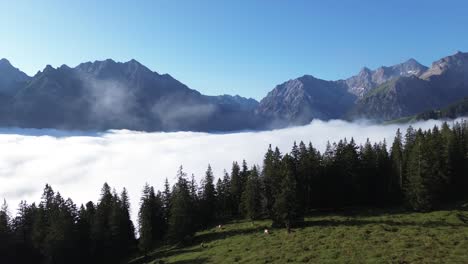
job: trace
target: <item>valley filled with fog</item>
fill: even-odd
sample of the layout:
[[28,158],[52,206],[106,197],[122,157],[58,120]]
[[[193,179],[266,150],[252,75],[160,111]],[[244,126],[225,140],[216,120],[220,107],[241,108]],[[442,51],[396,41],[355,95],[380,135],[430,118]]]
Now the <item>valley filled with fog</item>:
[[[178,168],[181,164],[189,177],[193,173],[198,181],[204,176],[207,166],[211,164],[216,178],[222,176],[224,168],[230,173],[232,162],[246,160],[249,166],[262,164],[263,156],[269,145],[278,146],[282,153],[289,152],[294,141],[310,142],[322,152],[325,148],[327,141],[333,142],[345,138],[349,139],[353,137],[358,144],[364,143],[368,137],[374,143],[385,139],[390,147],[397,128],[401,129],[404,135],[407,125],[378,125],[363,121],[351,123],[339,120],[334,120],[326,122],[317,120],[305,126],[270,131],[230,133],[226,134],[185,132],[151,133],[122,130],[115,130],[97,133],[72,132],[53,130],[0,128],[0,198],[5,198],[9,205],[10,213],[15,214],[17,206],[22,199],[29,203],[38,202],[45,184],[50,184],[65,197],[69,197],[79,205],[93,198],[96,203],[104,181],[119,192],[124,186],[129,190],[133,218],[135,221],[142,188],[146,181],[161,191],[166,176],[172,186],[175,180]],[[431,120],[412,124],[416,128],[428,129],[436,125],[441,125],[442,121]]]

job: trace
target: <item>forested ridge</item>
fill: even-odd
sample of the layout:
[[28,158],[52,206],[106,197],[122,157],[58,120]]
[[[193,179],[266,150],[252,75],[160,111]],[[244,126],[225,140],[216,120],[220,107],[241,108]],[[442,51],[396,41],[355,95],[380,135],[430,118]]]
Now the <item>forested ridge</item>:
[[46,185],[40,202],[30,204],[22,202],[13,216],[5,201],[0,211],[0,263],[109,263],[124,262],[132,256],[148,254],[153,249],[166,244],[189,244],[195,231],[214,226],[235,219],[247,219],[254,221],[267,218],[272,220],[273,227],[290,230],[301,225],[306,215],[316,210],[336,210],[355,206],[376,207],[405,207],[409,210],[430,211],[446,204],[468,199],[468,121],[450,125],[446,124],[426,131],[416,130],[411,127],[403,134],[399,129],[391,146],[387,146],[386,141],[373,143],[368,141],[363,145],[357,145],[353,139],[344,139],[334,143],[328,143],[325,151],[321,153],[310,144],[295,143],[289,152],[283,153],[277,148],[269,147],[265,155],[263,164],[249,167],[245,159],[242,163],[233,162],[231,170],[216,178],[209,165],[202,181],[197,184],[193,175],[189,178],[181,166],[177,173],[177,181],[172,187],[167,180],[163,190],[157,191],[149,184],[144,185],[138,209],[138,223],[133,223],[130,218],[130,205],[126,189],[118,192],[107,184],[103,185],[99,201],[78,206],[70,199],[66,199],[50,186]]

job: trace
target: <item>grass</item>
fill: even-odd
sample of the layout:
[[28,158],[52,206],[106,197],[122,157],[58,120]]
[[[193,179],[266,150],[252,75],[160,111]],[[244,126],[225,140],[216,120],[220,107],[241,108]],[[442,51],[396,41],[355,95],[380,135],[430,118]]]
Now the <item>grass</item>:
[[426,213],[413,213],[403,212],[385,213],[377,211],[362,210],[340,214],[318,214],[307,218],[304,227],[295,229],[290,235],[283,229],[270,229],[270,234],[263,234],[264,228],[269,228],[271,222],[266,220],[253,223],[245,221],[226,223],[222,229],[214,228],[197,233],[192,244],[186,247],[162,247],[151,253],[149,260],[135,259],[132,263],[297,263],[468,263],[468,211],[456,209]]

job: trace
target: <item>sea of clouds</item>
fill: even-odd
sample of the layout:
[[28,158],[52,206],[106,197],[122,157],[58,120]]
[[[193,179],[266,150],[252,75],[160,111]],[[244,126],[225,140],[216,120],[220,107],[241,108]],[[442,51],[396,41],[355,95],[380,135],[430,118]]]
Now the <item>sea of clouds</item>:
[[[373,142],[385,139],[390,147],[397,128],[401,128],[403,133],[409,125],[378,125],[363,121],[352,123],[340,120],[324,121],[317,120],[305,126],[268,131],[256,132],[216,133],[179,132],[163,133],[152,133],[118,130],[97,133],[71,132],[54,130],[0,128],[0,198],[6,198],[13,216],[20,201],[25,199],[29,203],[39,201],[45,184],[50,184],[65,197],[70,197],[79,205],[90,200],[97,202],[102,185],[105,181],[119,192],[125,186],[129,191],[132,207],[132,217],[136,217],[142,187],[146,182],[161,190],[166,177],[172,185],[175,181],[178,168],[181,164],[189,175],[194,174],[197,180],[202,179],[209,163],[217,177],[222,177],[224,168],[229,172],[233,161],[241,161],[245,158],[249,165],[261,165],[265,153],[269,145],[278,146],[283,153],[289,152],[294,141],[310,142],[322,152],[328,141],[333,142],[343,138],[354,138],[357,143],[364,143],[368,137]],[[416,128],[428,129],[441,124],[441,121],[430,120],[411,124]]]

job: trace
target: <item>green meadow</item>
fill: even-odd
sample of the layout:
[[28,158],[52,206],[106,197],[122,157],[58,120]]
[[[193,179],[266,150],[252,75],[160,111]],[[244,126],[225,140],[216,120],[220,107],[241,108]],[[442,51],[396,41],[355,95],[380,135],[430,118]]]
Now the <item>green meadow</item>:
[[[252,222],[242,221],[226,223],[220,228],[216,227],[197,233],[189,245],[177,247],[161,246],[146,257],[135,258],[131,263],[292,263],[468,263],[468,211],[459,208],[450,210],[437,211],[428,213],[401,212],[382,212],[374,210],[360,210],[337,214],[328,214],[318,213],[307,218],[303,227],[294,229],[292,233],[287,233],[285,229],[271,229],[269,220]],[[269,229],[269,234],[264,233],[265,228]]]

